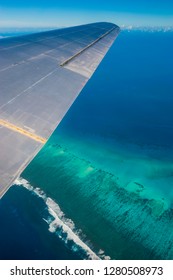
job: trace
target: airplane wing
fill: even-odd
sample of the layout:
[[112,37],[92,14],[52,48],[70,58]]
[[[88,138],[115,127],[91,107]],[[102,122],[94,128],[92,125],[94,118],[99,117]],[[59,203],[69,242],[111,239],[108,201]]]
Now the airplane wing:
[[113,43],[120,30],[118,26],[110,23],[96,23],[62,29],[15,37],[0,40],[0,198],[4,194],[46,142],[62,119],[93,73]]

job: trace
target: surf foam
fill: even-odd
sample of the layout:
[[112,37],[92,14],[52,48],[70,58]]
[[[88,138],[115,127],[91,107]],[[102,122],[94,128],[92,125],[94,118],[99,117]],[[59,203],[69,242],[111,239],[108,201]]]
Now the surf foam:
[[[62,211],[59,206],[55,201],[48,197],[46,195],[42,190],[38,188],[34,188],[28,181],[20,177],[19,178],[15,180],[14,184],[16,185],[25,187],[28,190],[33,192],[39,197],[43,199],[46,204],[48,208],[49,213],[53,219],[44,219],[44,220],[49,226],[49,231],[53,233],[54,233],[58,230],[62,230],[62,234],[59,237],[63,239],[66,243],[69,241],[73,241],[78,247],[85,251],[86,254],[89,259],[95,260],[99,260],[100,258],[109,259],[109,257],[105,256],[103,251],[101,250],[100,250],[98,255],[94,252],[92,250],[87,244],[83,242],[79,236],[79,234],[81,230],[76,231],[75,225],[71,219],[66,218],[64,213]],[[75,250],[77,249],[73,246]]]

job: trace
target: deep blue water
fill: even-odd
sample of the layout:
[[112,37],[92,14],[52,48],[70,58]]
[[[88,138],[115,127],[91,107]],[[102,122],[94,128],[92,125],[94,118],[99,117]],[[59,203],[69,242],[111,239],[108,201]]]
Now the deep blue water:
[[[127,259],[142,258],[173,258],[172,251],[166,250],[167,246],[173,243],[172,228],[172,216],[173,194],[171,186],[173,181],[173,167],[172,163],[173,153],[173,112],[173,84],[172,80],[173,64],[172,50],[173,44],[173,32],[159,32],[123,31],[120,35],[94,75],[83,90],[47,144],[22,175],[35,187],[39,187],[59,204],[64,213],[75,222],[96,251],[102,249],[113,258]],[[20,187],[13,187],[0,202],[0,212],[2,224],[0,235],[0,258],[10,258],[73,259],[85,257],[80,251],[73,252],[70,245],[59,239],[57,235],[48,231],[48,226],[43,219],[49,216],[48,212],[43,200],[27,190]],[[8,251],[4,240],[8,240]],[[115,189],[115,185],[119,186],[121,191]],[[117,181],[111,181],[115,176]],[[142,226],[137,223],[141,220]]]
[[[173,42],[173,32],[157,32],[153,33],[147,32],[134,31],[132,32],[122,32],[93,77],[83,90],[75,104],[66,116],[58,129],[58,134],[62,130],[91,138],[91,136],[104,138],[107,141],[112,140],[127,144],[131,143],[148,148],[149,146],[169,148],[169,154],[173,145],[173,115],[172,111],[173,99],[173,84],[172,80],[173,64],[172,50]],[[159,150],[158,156],[161,154]]]
[[81,256],[79,254],[72,251],[69,246],[67,247],[62,240],[58,238],[55,234],[50,233],[48,230],[48,226],[42,218],[48,219],[49,214],[42,199],[22,187],[13,186],[8,192],[0,201],[0,218],[1,224],[0,229],[0,259],[81,259]]

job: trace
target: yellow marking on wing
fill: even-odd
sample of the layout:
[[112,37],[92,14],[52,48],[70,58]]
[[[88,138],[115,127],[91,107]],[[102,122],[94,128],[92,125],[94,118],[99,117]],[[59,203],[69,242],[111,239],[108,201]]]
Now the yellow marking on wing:
[[47,140],[47,139],[44,138],[39,136],[24,129],[14,125],[14,124],[11,123],[7,121],[0,119],[0,125],[5,127],[16,132],[21,134],[43,144],[45,144]]

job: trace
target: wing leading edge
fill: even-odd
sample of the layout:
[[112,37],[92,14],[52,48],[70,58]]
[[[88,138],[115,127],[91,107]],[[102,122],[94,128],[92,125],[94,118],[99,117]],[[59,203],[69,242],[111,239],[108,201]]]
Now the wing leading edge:
[[117,37],[120,30],[118,26],[110,23],[94,23],[80,26],[50,31],[17,37],[1,39],[0,44],[0,146],[0,198],[4,194],[42,147],[58,125],[97,67]]

